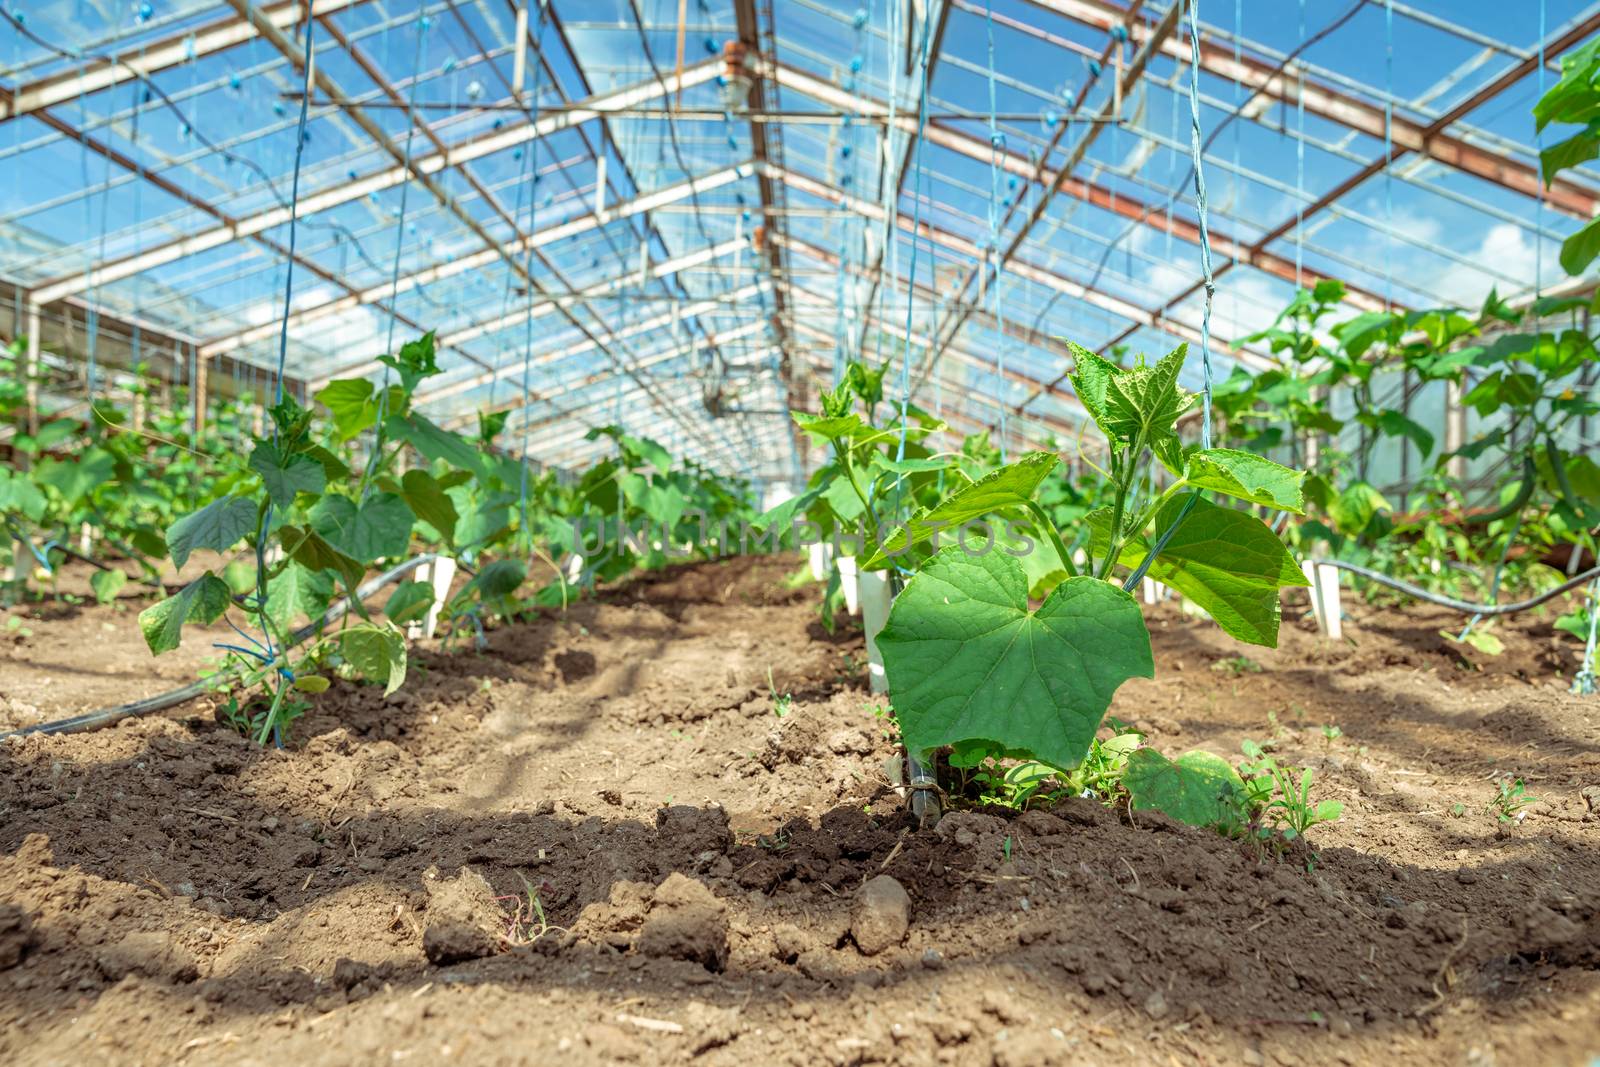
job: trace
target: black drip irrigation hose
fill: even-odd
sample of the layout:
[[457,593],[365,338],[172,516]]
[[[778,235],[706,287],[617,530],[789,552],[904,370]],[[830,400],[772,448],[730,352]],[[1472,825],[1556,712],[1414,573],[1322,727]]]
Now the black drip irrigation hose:
[[1492,616],[1508,615],[1531,609],[1600,576],[1600,566],[1565,580],[1562,584],[1526,600],[1503,604],[1477,604],[1432,593],[1416,585],[1355,564],[1329,559],[1315,559],[1309,561],[1318,566],[1327,566],[1350,572],[1423,601],[1465,613]]
[[[67,718],[38,724],[0,735],[0,742],[36,734],[52,735],[90,731],[108,726],[125,719],[176,706],[201,695],[215,687],[215,678],[195,682],[178,689],[152,697]],[[365,600],[386,585],[437,559],[437,554],[429,553],[414,558],[374,577],[356,589],[355,598]],[[286,653],[350,611],[351,598],[347,597],[334,604],[319,620],[296,629],[282,651]]]

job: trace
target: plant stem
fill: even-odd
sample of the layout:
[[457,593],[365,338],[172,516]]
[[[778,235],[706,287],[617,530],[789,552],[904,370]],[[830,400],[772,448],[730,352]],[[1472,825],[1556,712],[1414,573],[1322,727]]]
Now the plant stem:
[[1109,550],[1103,560],[1097,576],[1103,579],[1109,578],[1118,559],[1125,537],[1123,527],[1126,505],[1137,470],[1137,464],[1144,450],[1145,434],[1142,428],[1121,463],[1117,465],[1117,481]]
[[1064,568],[1070,577],[1078,577],[1079,573],[1071,558],[1070,554],[1054,524],[1040,505],[1031,499],[1026,502],[1027,508],[1035,517],[1040,527],[1049,537]]

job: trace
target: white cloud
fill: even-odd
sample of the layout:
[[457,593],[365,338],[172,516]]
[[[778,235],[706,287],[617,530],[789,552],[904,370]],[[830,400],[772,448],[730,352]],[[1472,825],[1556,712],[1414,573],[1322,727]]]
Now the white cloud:
[[[1501,296],[1512,296],[1519,285],[1522,290],[1531,290],[1539,277],[1537,258],[1541,250],[1536,247],[1535,238],[1521,227],[1511,223],[1499,223],[1488,228],[1476,249],[1464,256],[1472,262],[1492,265],[1494,273],[1478,267],[1454,262],[1437,275],[1427,286],[1428,290],[1446,295],[1458,304],[1470,308],[1480,304],[1491,288],[1498,287]],[[1553,244],[1546,244],[1543,249],[1542,282],[1547,287],[1565,278],[1558,259],[1559,249]]]

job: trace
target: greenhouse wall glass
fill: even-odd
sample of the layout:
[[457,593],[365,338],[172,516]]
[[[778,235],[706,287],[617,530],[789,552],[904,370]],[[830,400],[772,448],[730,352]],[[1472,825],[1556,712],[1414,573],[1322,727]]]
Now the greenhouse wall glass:
[[1600,289],[1600,1],[1569,0],[0,0],[0,1057],[9,1063],[1127,1064],[1344,1062],[1600,1064]]

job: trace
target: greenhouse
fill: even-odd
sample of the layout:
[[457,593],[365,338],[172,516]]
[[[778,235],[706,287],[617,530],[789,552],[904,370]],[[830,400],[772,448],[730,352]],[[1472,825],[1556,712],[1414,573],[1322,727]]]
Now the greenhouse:
[[20,1064],[1290,1064],[1600,1064],[1600,53],[1600,3],[1582,0],[51,0],[0,1],[0,1060]]

